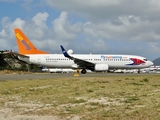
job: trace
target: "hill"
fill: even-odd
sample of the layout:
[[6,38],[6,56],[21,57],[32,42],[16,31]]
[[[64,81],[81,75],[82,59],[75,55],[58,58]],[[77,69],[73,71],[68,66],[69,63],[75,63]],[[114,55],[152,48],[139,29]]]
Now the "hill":
[[160,57],[154,60],[153,61],[154,65],[156,66],[160,66]]
[[31,64],[28,66],[28,64],[24,62],[19,60],[18,57],[12,54],[7,53],[9,54],[2,52],[4,51],[0,51],[0,70],[17,70],[28,71],[29,69],[32,70],[37,71],[42,69],[39,67],[39,66]]

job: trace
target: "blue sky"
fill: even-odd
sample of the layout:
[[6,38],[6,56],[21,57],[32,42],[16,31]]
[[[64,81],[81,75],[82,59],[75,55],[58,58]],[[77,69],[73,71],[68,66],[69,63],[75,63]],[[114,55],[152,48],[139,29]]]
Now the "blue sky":
[[109,0],[89,0],[87,1],[73,0],[54,0],[0,0],[0,12],[1,10],[0,19],[0,49],[2,50],[6,49],[18,51],[13,30],[17,27],[22,29],[27,36],[35,45],[39,49],[47,51],[51,53],[61,53],[60,47],[58,46],[63,45],[67,49],[73,49],[74,53],[92,53],[115,54],[131,54],[143,56],[151,60],[153,60],[160,57],[160,18],[159,14],[160,8],[160,4],[159,0],[140,0],[142,1],[134,0],[117,0],[113,1]]

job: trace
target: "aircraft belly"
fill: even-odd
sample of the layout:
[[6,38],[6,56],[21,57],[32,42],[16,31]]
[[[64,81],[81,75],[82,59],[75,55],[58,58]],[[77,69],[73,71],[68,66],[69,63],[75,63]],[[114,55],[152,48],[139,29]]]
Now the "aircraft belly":
[[107,64],[109,65],[109,68],[115,68],[116,69],[121,68],[125,67],[123,68],[127,67],[123,64],[121,64],[114,62],[115,63],[111,63]]
[[51,61],[53,62],[41,62],[42,67],[43,66],[57,68],[71,68],[71,63],[61,62],[55,61]]

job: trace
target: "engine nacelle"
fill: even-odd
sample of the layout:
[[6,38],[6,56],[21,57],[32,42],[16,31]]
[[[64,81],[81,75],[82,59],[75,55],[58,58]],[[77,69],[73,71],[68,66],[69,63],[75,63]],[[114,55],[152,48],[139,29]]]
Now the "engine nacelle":
[[74,69],[80,67],[76,64],[71,65],[72,68]]
[[94,70],[97,71],[107,71],[109,68],[108,64],[95,64]]

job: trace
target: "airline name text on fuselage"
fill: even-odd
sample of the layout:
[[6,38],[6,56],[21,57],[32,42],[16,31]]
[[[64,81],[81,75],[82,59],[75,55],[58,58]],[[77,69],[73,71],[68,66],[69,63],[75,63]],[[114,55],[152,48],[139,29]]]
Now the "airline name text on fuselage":
[[106,55],[105,57],[105,55],[101,55],[101,58],[104,59],[123,59],[121,58],[126,59],[128,57],[119,56],[115,55],[115,56]]

